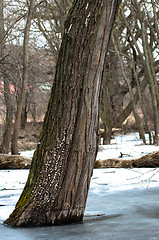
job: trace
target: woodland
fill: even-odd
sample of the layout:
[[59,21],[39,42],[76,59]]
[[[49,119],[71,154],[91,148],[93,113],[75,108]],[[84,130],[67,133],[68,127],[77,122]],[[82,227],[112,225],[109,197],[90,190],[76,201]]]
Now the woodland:
[[[19,131],[24,131],[28,122],[34,126],[43,121],[54,77],[56,62],[61,41],[64,25],[64,20],[70,5],[71,1],[48,1],[36,1],[33,14],[30,25],[27,20],[31,5],[30,1],[1,1],[0,6],[1,25],[0,34],[1,55],[0,80],[0,136],[1,152],[4,153],[12,152],[12,154],[18,154],[18,139]],[[158,1],[122,1],[111,36],[105,63],[100,100],[100,133],[104,140],[104,144],[108,144],[116,128],[120,128],[125,132],[137,130],[145,143],[144,133],[149,133],[149,144],[157,144],[158,128],[158,92],[159,64],[158,51],[159,40],[158,36],[159,32],[158,25]],[[35,127],[28,129],[34,134],[39,135]],[[37,137],[32,141],[37,143]],[[27,41],[27,34],[29,38]],[[21,137],[24,138],[23,133]]]
[[[159,0],[103,1],[98,2],[85,0],[81,1],[47,0],[10,1],[0,0],[0,129],[0,153],[18,155],[20,148],[28,148],[33,149],[37,145],[27,183],[15,210],[6,223],[16,226],[35,225],[53,225],[82,221],[91,176],[99,143],[102,137],[103,144],[109,144],[112,137],[120,130],[123,134],[130,131],[138,131],[141,139],[146,144],[145,134],[149,135],[149,144],[158,145],[159,117],[159,94],[158,90],[159,72]],[[26,141],[34,143],[27,146]],[[36,204],[40,200],[43,206]]]

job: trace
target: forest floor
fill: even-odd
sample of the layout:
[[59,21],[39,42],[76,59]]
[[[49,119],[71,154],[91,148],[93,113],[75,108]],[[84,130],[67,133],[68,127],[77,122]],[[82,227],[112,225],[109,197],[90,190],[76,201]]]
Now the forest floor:
[[[19,151],[21,152],[22,151],[34,150],[35,149],[38,142],[40,133],[43,123],[44,122],[35,122],[37,123],[31,122],[27,122],[26,128],[23,130],[24,129],[20,129],[18,140]],[[4,125],[0,124],[0,136],[4,135],[3,134],[3,126]],[[114,134],[117,135],[121,134],[121,131],[117,132]],[[130,132],[130,129],[128,125],[127,130],[129,130]],[[135,132],[137,130],[135,129],[134,129]],[[132,132],[133,130],[132,128],[131,130]]]
[[[18,140],[19,151],[22,151],[31,150],[35,149],[38,141],[39,137],[43,122],[38,122],[34,123],[32,122],[28,122],[26,126],[25,130],[20,129]],[[0,124],[0,136],[2,136],[3,132],[3,126],[4,125]]]
[[35,149],[38,141],[39,137],[43,122],[38,122],[34,123],[32,122],[28,122],[25,129],[24,130],[22,129],[20,130],[18,140],[19,151],[24,151],[31,150]]
[[[38,122],[34,123],[32,122],[28,122],[25,129],[24,130],[20,129],[18,140],[19,152],[27,151],[36,149],[37,144],[39,140],[39,137],[43,122]],[[121,145],[121,144],[125,146],[125,144],[128,146],[130,140],[129,138],[129,134],[125,139],[124,135],[130,133],[128,134],[134,133],[136,132],[136,128],[133,126],[125,126],[123,130],[123,133],[122,131],[118,131],[114,133],[114,139],[111,140],[111,144],[106,146],[108,146],[107,148],[99,147],[99,151],[102,150],[106,150],[108,154],[110,148],[111,149],[114,148],[113,151],[114,153],[115,151],[118,155],[114,156],[116,157],[121,154],[121,149],[119,149],[119,145]],[[4,125],[0,124],[0,136],[2,136],[3,132],[3,126]],[[124,156],[128,156],[127,155],[124,148],[124,151],[124,153],[122,148],[122,154],[124,154]],[[120,151],[116,151],[116,146],[111,146],[114,145],[118,145],[118,150]],[[136,141],[136,136],[134,137],[133,134],[132,135]],[[141,140],[139,144],[141,145]],[[140,157],[141,155],[137,156]],[[123,138],[124,140],[121,139]],[[125,141],[127,142],[122,142]],[[112,155],[112,150],[111,153]]]
[[19,151],[22,151],[31,150],[35,149],[39,138],[40,133],[42,126],[43,123],[41,122],[32,123],[34,122],[28,122],[25,130],[20,130],[18,139]]

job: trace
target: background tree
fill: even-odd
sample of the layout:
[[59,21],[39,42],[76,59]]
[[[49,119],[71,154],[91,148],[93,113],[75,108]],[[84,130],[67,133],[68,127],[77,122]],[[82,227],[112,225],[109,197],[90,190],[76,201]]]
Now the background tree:
[[102,127],[100,131],[102,131],[101,136],[103,139],[103,144],[110,144],[111,138],[113,134],[114,128],[121,127],[121,125],[118,126],[114,124],[118,113],[121,111],[123,104],[123,100],[124,96],[128,93],[128,89],[127,86],[121,83],[122,76],[119,63],[118,58],[114,50],[112,41],[110,38],[109,48],[105,62],[103,75],[100,99],[100,111],[101,127]]
[[[119,56],[124,68],[126,78],[130,80],[130,85],[133,95],[134,105],[130,99],[129,90],[123,76],[120,64],[111,39],[105,65],[107,70],[103,73],[102,90],[100,100],[100,114],[103,130],[102,135],[105,144],[110,142],[111,136],[117,128],[121,128],[125,131],[135,130],[139,127],[138,120],[132,126],[128,123],[133,111],[133,105],[136,106],[138,116],[136,119],[140,119],[145,133],[149,133],[149,143],[158,143],[156,139],[158,128],[158,90],[157,92],[158,84],[157,80],[158,68],[158,6],[157,1],[138,1],[136,6],[134,1],[123,1],[121,9],[118,16],[114,30],[115,40],[118,39],[118,51],[120,47],[120,52]],[[31,57],[29,62],[28,81],[27,93],[24,102],[21,115],[21,126],[24,130],[27,125],[27,121],[42,121],[49,96],[50,88],[55,71],[55,66],[63,32],[63,20],[69,7],[70,1],[53,1],[43,1],[37,0],[34,11],[30,33],[29,53]],[[2,119],[6,117],[4,126],[0,127],[4,130],[0,137],[1,143],[1,151],[7,153],[9,150],[12,128],[14,120],[22,85],[23,59],[23,49],[22,51],[24,29],[28,8],[26,1],[13,1],[3,0],[3,8],[5,9],[4,22],[1,26],[5,29],[5,37],[2,43],[6,45],[3,51],[4,57],[2,58],[0,71],[1,73],[1,113]],[[139,16],[144,19],[145,34],[142,36],[141,26]],[[147,58],[144,57],[147,53]]]
[[2,81],[3,79],[4,87],[4,99],[6,107],[6,108],[5,129],[2,140],[1,148],[1,152],[4,153],[8,153],[9,148],[9,144],[11,136],[12,123],[13,115],[13,111],[14,107],[13,106],[13,102],[10,90],[10,80],[7,73],[6,68],[6,59],[7,57],[5,49],[6,48],[6,44],[4,24],[4,1],[2,0],[0,2],[0,44],[0,54],[1,58],[0,63],[1,67],[0,76]]
[[35,3],[34,0],[31,0],[27,3],[29,3],[28,9],[28,13],[25,27],[24,32],[23,52],[23,67],[22,84],[21,91],[18,100],[18,102],[16,114],[14,126],[12,140],[11,148],[11,152],[13,155],[18,154],[18,136],[19,128],[21,117],[22,107],[24,102],[27,89],[28,79],[28,73],[29,55],[29,36],[31,24],[31,22],[33,15],[34,7]]
[[[3,1],[3,9],[5,9],[4,24],[1,25],[5,28],[5,37],[2,43],[5,42],[5,49],[2,47],[4,55],[1,62],[1,79],[2,83],[1,94],[4,94],[5,98],[3,103],[3,99],[1,96],[2,102],[2,108],[6,116],[6,123],[4,127],[3,135],[1,138],[1,152],[8,153],[12,131],[13,122],[14,114],[17,110],[18,100],[20,96],[22,87],[23,65],[23,52],[22,43],[25,23],[24,19],[26,19],[27,15],[28,7],[25,1]],[[36,32],[34,28],[30,28],[30,34],[29,53],[31,57],[27,67],[29,68],[28,75],[27,99],[24,102],[22,113],[23,128],[25,127],[28,115],[28,114],[35,120],[41,119],[46,109],[47,102],[49,97],[48,94],[50,91],[52,80],[54,74],[54,70],[55,62],[53,62],[53,55],[52,59],[48,56],[48,52],[43,48],[37,47],[35,39],[37,39]],[[40,113],[37,112],[40,107]],[[5,80],[3,79],[5,74]],[[12,146],[15,141],[14,139]],[[39,116],[41,112],[41,116],[37,117]]]
[[[158,30],[153,23],[156,22],[156,17],[158,13],[158,8],[157,1],[147,3],[147,1],[122,1],[122,3],[115,26],[113,30],[114,38],[116,46],[118,41],[118,45],[116,53],[112,43],[109,47],[108,55],[113,54],[118,55],[118,61],[114,56],[114,61],[111,59],[110,73],[107,71],[103,77],[110,79],[109,88],[108,85],[102,88],[103,93],[102,96],[106,96],[107,91],[111,100],[109,106],[109,114],[104,115],[103,109],[101,112],[101,118],[105,129],[110,133],[106,135],[109,143],[111,136],[112,128],[121,127],[123,123],[133,111],[137,104],[137,111],[135,111],[136,124],[145,143],[144,132],[149,133],[149,143],[157,144],[159,140],[155,140],[158,135],[158,104],[157,106],[158,98],[157,75],[159,70],[158,67],[158,52],[157,48],[158,44]],[[129,103],[124,107],[124,100],[128,94],[132,96]],[[101,99],[101,109],[107,108],[107,101]],[[130,83],[128,89],[126,82],[124,83],[125,76]],[[118,69],[117,73],[112,70],[114,65]],[[145,104],[145,97],[149,95],[148,103]],[[108,116],[109,121],[104,120],[104,116]],[[121,63],[124,70],[123,75],[121,69]],[[155,130],[154,138],[152,139],[153,130]],[[152,116],[150,113],[152,108],[153,118],[149,118]],[[120,109],[117,107],[120,101]],[[147,110],[148,108],[149,112],[147,115]],[[143,23],[145,27],[143,30]],[[154,126],[151,126],[153,122]],[[105,134],[103,138],[106,138]],[[117,89],[116,92],[113,90]],[[132,101],[133,98],[134,104]]]
[[70,0],[65,1],[63,0],[55,1],[57,0],[49,0],[41,3],[36,9],[36,11],[34,15],[34,25],[35,29],[40,31],[39,34],[42,35],[45,40],[43,47],[42,43],[38,41],[38,45],[44,48],[48,50],[48,54],[55,60],[57,60],[58,54],[60,47],[62,37],[64,28],[64,22],[66,15],[68,9],[72,1]]

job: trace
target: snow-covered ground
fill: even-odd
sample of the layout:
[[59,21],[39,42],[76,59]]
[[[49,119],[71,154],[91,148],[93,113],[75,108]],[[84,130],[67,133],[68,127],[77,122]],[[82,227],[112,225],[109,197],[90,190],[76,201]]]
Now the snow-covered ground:
[[[139,135],[136,131],[135,133],[131,133],[124,135],[119,135],[115,137],[115,138],[111,140],[111,144],[109,145],[103,145],[100,147],[104,150],[98,152],[97,157],[97,159],[101,159],[101,160],[113,158],[120,158],[122,152],[123,156],[122,159],[127,159],[138,158],[142,156],[155,151],[159,151],[159,146],[151,145],[144,145],[139,137]],[[148,136],[146,133],[146,139],[148,144]]]
[[[16,203],[27,179],[29,170],[0,170],[0,235],[2,240],[17,240],[18,238],[22,240],[41,240],[64,239],[69,240],[94,239],[119,240],[117,239],[128,240],[134,240],[138,239],[143,240],[148,240],[159,239],[159,203],[158,199],[159,189],[159,170],[150,168],[137,169],[107,169],[94,169],[90,187],[86,209],[86,216],[83,224],[76,224],[64,226],[44,228],[16,229],[4,226],[3,222],[13,210]],[[116,158],[120,157],[120,153],[125,154],[123,159],[134,158],[141,156],[154,151],[159,151],[159,147],[157,146],[142,145],[137,133],[119,136],[118,136],[113,139],[111,145],[105,146],[107,145],[102,146],[102,150],[98,151],[97,159],[101,159]],[[32,157],[33,151],[31,152],[25,152],[26,155]],[[101,214],[101,216],[93,216]]]

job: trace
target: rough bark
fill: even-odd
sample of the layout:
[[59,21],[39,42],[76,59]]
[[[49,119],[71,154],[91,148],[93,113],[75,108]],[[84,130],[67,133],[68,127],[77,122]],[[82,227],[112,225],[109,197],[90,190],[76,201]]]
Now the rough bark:
[[119,1],[75,0],[68,14],[64,29],[64,34],[57,64],[55,78],[50,99],[43,126],[38,146],[34,155],[30,172],[26,185],[14,211],[5,222],[14,226],[53,225],[82,221],[84,213],[89,186],[92,173],[96,157],[98,142],[98,121],[99,95],[104,61],[110,34]]
[[159,152],[155,152],[146,155],[140,158],[136,159],[125,160],[119,159],[115,159],[97,160],[95,163],[94,167],[97,168],[152,168],[159,167]]

